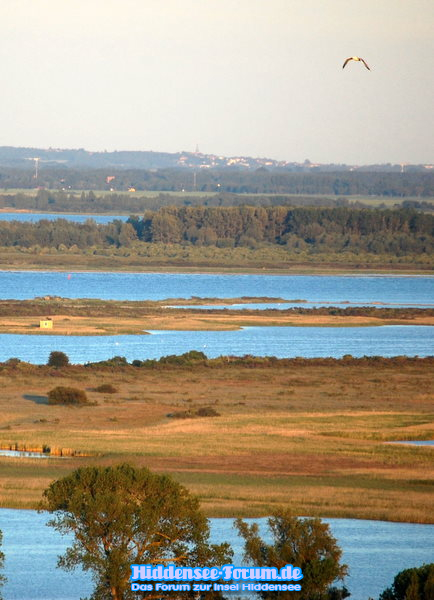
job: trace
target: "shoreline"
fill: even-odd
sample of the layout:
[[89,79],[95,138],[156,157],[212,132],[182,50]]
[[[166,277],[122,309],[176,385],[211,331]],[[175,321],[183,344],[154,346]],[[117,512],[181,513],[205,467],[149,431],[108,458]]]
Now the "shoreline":
[[[432,527],[434,526],[434,522],[426,522],[422,523],[417,521],[401,521],[390,519],[371,518],[369,517],[364,518],[344,517],[329,517],[325,516],[320,518],[326,521],[331,519],[345,521],[363,521],[361,522],[372,521],[378,523],[393,523],[405,525],[416,525]],[[272,514],[265,514],[260,516],[252,517],[242,514],[234,516],[214,516],[205,510],[204,513],[208,519],[235,519],[239,517],[242,518],[251,518],[260,519],[269,518]],[[0,506],[0,515],[2,510],[6,511],[10,510],[15,511],[31,511],[40,514],[49,514],[48,511],[42,510],[38,508],[24,507],[4,506]],[[300,514],[294,516],[303,517],[306,515]]]
[[[371,327],[393,325],[434,326],[434,308],[388,308],[377,305],[352,307],[345,303],[338,307],[306,307],[304,301],[298,301],[296,306],[281,309],[271,308],[248,308],[248,300],[268,300],[263,298],[203,299],[204,303],[213,307],[203,309],[198,307],[199,299],[193,298],[189,300],[171,299],[156,301],[130,301],[75,299],[44,297],[31,300],[0,300],[0,334],[87,336],[112,335],[149,335],[149,331],[234,331],[249,327]],[[223,308],[216,302],[225,301],[230,304],[245,303],[247,308]],[[168,302],[179,302],[179,307],[167,306]],[[271,298],[271,304],[278,303],[278,299]]]
[[180,267],[175,265],[166,267],[158,266],[140,269],[118,268],[107,270],[107,269],[83,267],[71,265],[71,269],[66,269],[63,265],[55,266],[47,265],[44,269],[37,265],[25,268],[6,267],[2,265],[0,273],[24,273],[28,272],[41,273],[50,273],[55,272],[68,274],[73,273],[117,273],[140,274],[167,274],[230,275],[238,276],[243,275],[262,275],[303,277],[307,276],[314,277],[329,277],[333,276],[340,277],[397,277],[410,278],[425,277],[434,278],[433,268],[411,270],[406,271],[399,269],[395,270],[367,269],[328,269],[307,269],[291,273],[291,267],[284,269],[274,269],[263,267],[252,268],[220,267]]

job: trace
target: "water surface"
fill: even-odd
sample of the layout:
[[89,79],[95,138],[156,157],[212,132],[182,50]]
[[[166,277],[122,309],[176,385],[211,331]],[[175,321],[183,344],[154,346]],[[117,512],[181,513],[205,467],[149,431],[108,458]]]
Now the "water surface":
[[[62,537],[51,528],[45,526],[48,516],[44,513],[0,508],[0,527],[4,535],[3,550],[5,554],[5,575],[9,578],[4,589],[4,600],[76,600],[91,593],[92,587],[90,575],[80,570],[70,573],[56,568],[57,558],[72,541],[71,537]],[[351,600],[367,600],[370,596],[377,599],[380,592],[392,583],[394,577],[400,570],[432,562],[434,555],[434,525],[427,525],[344,519],[325,519],[343,551],[343,562],[350,567],[350,575],[345,582],[351,593]],[[233,527],[233,519],[211,519],[211,538],[213,543],[230,542],[235,551],[234,564],[242,566],[242,542]],[[259,519],[260,529],[264,529],[265,519]]]
[[399,326],[355,327],[248,327],[235,331],[194,331],[148,330],[151,335],[79,336],[0,334],[0,363],[12,357],[35,364],[45,364],[51,351],[56,350],[67,354],[71,363],[78,364],[106,360],[115,356],[123,356],[129,361],[136,360],[157,359],[170,354],[180,354],[193,350],[202,351],[209,358],[231,355],[236,356],[252,355],[259,356],[275,356],[279,358],[304,357],[308,358],[329,357],[340,358],[348,353],[356,357],[369,356],[379,356],[390,357],[399,355],[416,356],[434,355],[434,326]]
[[40,213],[34,213],[20,212],[16,213],[12,212],[4,212],[0,211],[0,221],[9,221],[30,222],[34,223],[43,220],[47,220],[52,221],[60,219],[64,219],[72,222],[83,223],[87,220],[92,220],[97,223],[105,224],[114,220],[120,220],[125,221],[130,217],[123,215],[104,215],[82,214]]
[[24,458],[22,457],[29,458],[48,458],[50,455],[46,453],[32,452],[28,451],[6,450],[0,450],[0,456],[3,456],[13,458]]
[[29,299],[46,295],[73,298],[98,298],[106,300],[158,300],[197,297],[201,298],[278,297],[290,300],[305,300],[318,305],[333,305],[344,302],[363,305],[374,303],[394,304],[404,306],[434,304],[434,277],[426,276],[409,277],[405,276],[330,276],[225,274],[140,273],[86,272],[0,271],[0,299]]
[[424,441],[418,440],[404,440],[402,441],[394,441],[388,442],[386,443],[393,444],[401,444],[419,446],[423,446],[434,447],[434,440],[422,440]]

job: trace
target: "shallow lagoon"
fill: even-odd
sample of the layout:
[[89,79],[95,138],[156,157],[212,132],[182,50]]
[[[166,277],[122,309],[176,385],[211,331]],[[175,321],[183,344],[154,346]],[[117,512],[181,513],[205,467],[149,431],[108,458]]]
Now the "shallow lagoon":
[[104,360],[117,356],[125,357],[129,361],[136,360],[155,359],[172,354],[181,354],[193,349],[204,352],[209,358],[228,355],[241,356],[245,355],[287,357],[332,357],[339,358],[349,353],[355,357],[368,356],[381,356],[388,357],[400,355],[417,356],[426,356],[434,353],[434,326],[397,326],[362,327],[248,327],[235,331],[193,331],[149,330],[152,335],[86,336],[30,335],[20,334],[0,334],[0,363],[12,357],[36,364],[45,364],[52,349],[65,352],[72,363],[79,364]]
[[63,219],[73,222],[82,223],[89,219],[101,224],[105,224],[117,220],[127,221],[128,216],[122,215],[102,215],[90,214],[46,213],[24,212],[10,212],[0,211],[0,221],[10,221],[29,222],[34,223],[43,220],[56,221],[54,220]]
[[306,300],[313,303],[332,305],[344,302],[359,304],[383,303],[405,306],[434,304],[434,276],[424,276],[327,276],[279,275],[223,274],[144,273],[80,272],[70,274],[66,272],[22,271],[0,271],[0,299],[26,299],[48,295],[72,298],[92,298],[122,300],[161,300],[173,298],[198,298],[278,297],[290,300]]

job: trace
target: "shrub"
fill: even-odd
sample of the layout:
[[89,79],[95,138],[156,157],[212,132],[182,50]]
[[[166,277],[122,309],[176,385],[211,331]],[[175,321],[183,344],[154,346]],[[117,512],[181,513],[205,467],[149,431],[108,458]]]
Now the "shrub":
[[202,407],[194,411],[193,410],[179,411],[172,413],[167,414],[167,417],[172,418],[176,418],[180,419],[200,417],[215,417],[221,415],[214,408],[210,407]]
[[162,364],[184,365],[188,366],[193,364],[197,361],[205,361],[207,358],[205,354],[200,351],[192,350],[179,355],[169,355],[161,357],[159,361]]
[[196,415],[200,417],[211,417],[220,416],[220,412],[219,414],[214,408],[210,407],[201,407],[196,411]]
[[76,404],[81,405],[89,403],[85,392],[79,389],[70,387],[59,386],[48,392],[48,404],[60,404],[65,405]]
[[49,356],[49,358],[47,364],[48,366],[57,367],[61,367],[68,366],[69,364],[69,359],[67,355],[63,352],[59,351],[52,351]]
[[95,391],[101,393],[108,393],[110,394],[115,393],[118,391],[116,387],[109,383],[105,383],[95,388]]
[[9,367],[15,368],[22,362],[20,359],[13,357],[8,359],[5,363],[3,363]]

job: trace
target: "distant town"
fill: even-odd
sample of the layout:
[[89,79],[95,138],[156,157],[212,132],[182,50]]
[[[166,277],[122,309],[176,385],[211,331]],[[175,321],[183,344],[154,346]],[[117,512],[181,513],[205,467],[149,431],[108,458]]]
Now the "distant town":
[[403,163],[393,164],[389,163],[365,165],[343,164],[322,164],[305,159],[301,162],[280,161],[271,158],[243,156],[225,156],[203,153],[198,150],[194,152],[185,151],[174,153],[147,151],[109,151],[94,152],[83,149],[68,149],[0,146],[0,167],[24,169],[31,169],[47,167],[80,168],[98,169],[103,168],[128,169],[141,169],[152,170],[180,168],[185,169],[210,169],[255,170],[260,169],[296,172],[329,171],[368,171],[401,172],[434,170],[434,164],[413,164]]

